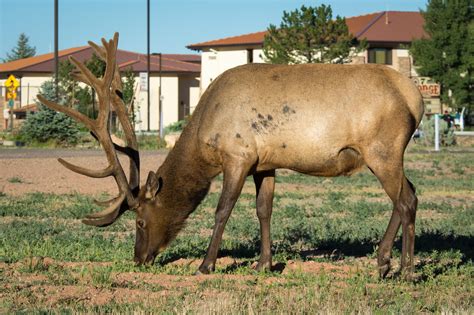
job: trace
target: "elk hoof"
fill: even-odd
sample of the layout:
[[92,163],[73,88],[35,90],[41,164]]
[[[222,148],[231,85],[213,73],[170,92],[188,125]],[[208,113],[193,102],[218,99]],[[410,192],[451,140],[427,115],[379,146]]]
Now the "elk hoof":
[[255,270],[260,272],[261,271],[271,271],[271,262],[265,262],[259,261],[254,268]]
[[381,279],[387,278],[386,277],[387,275],[390,270],[390,263],[386,263],[386,264],[379,266],[379,274]]
[[196,271],[195,275],[206,275],[212,273],[214,270],[214,265],[204,266],[206,265],[201,265],[197,271]]
[[402,269],[401,272],[401,277],[404,281],[411,282],[416,282],[420,280],[422,275],[414,273],[411,268],[406,268],[408,269]]

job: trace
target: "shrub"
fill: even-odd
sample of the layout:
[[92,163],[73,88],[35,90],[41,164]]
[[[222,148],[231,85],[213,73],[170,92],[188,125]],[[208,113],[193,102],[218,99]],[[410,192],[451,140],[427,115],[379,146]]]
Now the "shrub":
[[[66,144],[75,144],[79,139],[79,126],[73,119],[62,113],[59,113],[49,109],[40,103],[37,103],[38,111],[33,115],[29,115],[22,126],[20,132],[22,139],[27,142],[37,142],[44,143],[52,140],[57,143]],[[48,99],[54,99],[55,95],[55,86],[53,81],[47,81],[41,85],[40,93]],[[58,103],[63,103],[65,99],[60,99]]]
[[164,133],[166,134],[174,132],[181,132],[184,128],[188,122],[188,119],[182,119],[184,120],[180,120],[165,127]]
[[[444,146],[448,146],[455,145],[455,141],[454,130],[453,128],[448,128],[447,122],[441,119],[439,121],[440,144]],[[435,126],[434,118],[430,118],[432,119],[427,119],[423,120],[423,124],[420,128],[423,132],[423,141],[425,145],[430,146],[434,146],[435,132]]]

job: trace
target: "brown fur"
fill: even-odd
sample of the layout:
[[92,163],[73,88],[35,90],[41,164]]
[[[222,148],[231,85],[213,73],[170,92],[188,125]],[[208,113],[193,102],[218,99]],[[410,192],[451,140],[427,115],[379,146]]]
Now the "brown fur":
[[[157,222],[150,229],[148,238],[161,240],[156,246],[163,248],[178,232],[186,219],[206,195],[211,181],[217,174],[224,172],[223,190],[216,213],[216,223],[207,255],[199,270],[204,274],[212,271],[225,224],[238,197],[246,176],[254,173],[259,201],[257,205],[262,232],[262,254],[258,268],[269,268],[271,264],[269,229],[274,182],[274,169],[286,168],[312,175],[327,176],[349,175],[367,164],[379,179],[394,203],[393,217],[379,249],[379,264],[381,275],[385,276],[390,266],[389,259],[394,238],[402,222],[404,229],[404,241],[403,267],[411,272],[413,264],[413,233],[416,197],[403,173],[403,154],[408,141],[421,120],[423,109],[421,97],[416,87],[399,73],[384,66],[366,65],[360,66],[338,65],[305,65],[285,66],[254,64],[230,69],[212,83],[202,97],[188,125],[174,148],[156,174],[162,178],[163,186],[149,211],[153,211]],[[148,253],[156,254],[156,248],[147,248]]]

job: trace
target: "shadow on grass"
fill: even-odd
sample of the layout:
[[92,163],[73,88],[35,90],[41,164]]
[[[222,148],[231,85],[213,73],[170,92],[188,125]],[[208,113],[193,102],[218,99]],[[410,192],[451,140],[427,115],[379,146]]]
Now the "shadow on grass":
[[[272,252],[306,260],[316,256],[322,257],[332,260],[340,260],[347,256],[354,257],[365,257],[374,253],[374,249],[377,243],[360,241],[340,240],[327,240],[320,243],[316,249],[306,250],[296,250],[289,248],[278,248],[274,245]],[[445,235],[436,232],[432,233],[426,233],[416,236],[415,245],[415,255],[430,256],[430,253],[448,251],[459,251],[462,256],[460,264],[464,264],[474,260],[474,236]],[[231,249],[222,249],[219,253],[219,257],[228,257],[250,259],[258,260],[260,249],[259,241],[253,241],[255,242],[241,243],[236,247]],[[182,252],[169,255],[166,258],[160,259],[159,264],[165,264],[170,263],[181,258],[194,258],[203,259],[207,248],[203,248],[199,256],[196,255],[196,249],[191,253]],[[229,266],[229,272],[249,264],[249,262],[242,263]],[[428,260],[422,260],[417,269],[422,268],[424,264],[433,263]],[[401,240],[397,240],[394,246],[399,251],[401,251]]]

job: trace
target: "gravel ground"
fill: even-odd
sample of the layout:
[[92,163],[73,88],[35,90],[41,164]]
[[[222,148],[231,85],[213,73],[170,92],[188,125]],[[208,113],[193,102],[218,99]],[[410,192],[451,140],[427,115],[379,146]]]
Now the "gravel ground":
[[[103,193],[115,195],[118,190],[113,177],[102,179],[95,179],[80,175],[65,168],[56,159],[60,157],[74,164],[94,169],[99,169],[107,166],[105,155],[101,150],[45,149],[10,149],[0,148],[0,192],[12,195],[20,195],[32,192],[40,192],[61,194],[72,193],[90,194],[95,195]],[[144,151],[140,153],[141,159],[141,180],[144,184],[147,175],[150,170],[156,171],[166,157],[167,151],[161,150],[159,151]],[[128,159],[123,156],[119,156],[123,167],[128,173]]]

